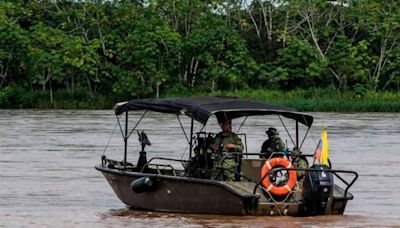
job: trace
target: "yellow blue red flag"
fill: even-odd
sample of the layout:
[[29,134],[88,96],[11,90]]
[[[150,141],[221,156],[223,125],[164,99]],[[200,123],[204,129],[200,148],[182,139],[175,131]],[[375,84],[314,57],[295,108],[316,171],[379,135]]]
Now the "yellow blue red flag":
[[321,133],[321,142],[322,146],[320,162],[321,164],[328,165],[328,143],[327,128],[324,128]]
[[320,139],[318,143],[317,147],[314,153],[314,159],[319,161],[319,163],[324,165],[328,165],[328,145],[327,132],[327,128],[324,128],[321,133]]

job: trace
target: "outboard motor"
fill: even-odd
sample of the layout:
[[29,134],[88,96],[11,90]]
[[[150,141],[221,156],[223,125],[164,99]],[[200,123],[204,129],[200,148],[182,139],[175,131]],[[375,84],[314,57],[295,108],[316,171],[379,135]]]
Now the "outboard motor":
[[144,149],[146,145],[151,145],[151,144],[145,132],[143,130],[140,134],[138,130],[137,132],[139,137],[139,141],[141,145],[141,149],[137,165],[138,169],[139,168],[143,167],[147,162],[146,151],[145,153]]
[[[303,188],[303,213],[306,215],[321,215],[325,214],[326,209],[328,202],[332,196],[333,188],[334,185],[333,180],[333,176],[331,172],[317,171],[308,171],[305,176]],[[324,165],[320,165],[315,164],[311,168],[322,170],[330,170],[330,167]]]

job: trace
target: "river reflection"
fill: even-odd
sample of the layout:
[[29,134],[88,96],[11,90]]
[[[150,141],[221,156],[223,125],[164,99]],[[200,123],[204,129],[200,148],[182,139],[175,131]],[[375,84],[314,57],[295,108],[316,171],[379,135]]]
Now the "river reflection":
[[364,216],[353,215],[335,216],[298,217],[291,217],[287,216],[283,217],[240,216],[203,215],[180,214],[153,212],[135,211],[127,209],[121,209],[119,210],[112,210],[107,213],[101,214],[101,223],[110,225],[116,222],[129,226],[131,224],[146,224],[152,227],[350,227],[381,226],[384,224],[389,225],[385,220],[377,218],[367,218]]
[[[86,227],[90,226],[105,227],[250,227],[258,226],[263,227],[333,227],[400,226],[400,200],[397,193],[400,188],[400,169],[398,169],[399,153],[400,113],[355,113],[351,114],[329,113],[312,113],[315,117],[315,123],[310,135],[311,140],[304,143],[304,151],[312,151],[323,126],[328,127],[330,156],[334,167],[338,169],[350,169],[358,172],[360,177],[351,190],[356,199],[349,201],[344,216],[323,216],[302,218],[288,217],[275,217],[196,215],[139,211],[128,210],[117,198],[100,173],[92,167],[100,161],[100,156],[105,152],[107,156],[117,159],[122,159],[122,142],[118,126],[113,137],[109,137],[114,130],[116,122],[111,110],[98,111],[70,110],[0,110],[0,227]],[[187,155],[186,139],[175,118],[152,115],[140,129],[145,129],[153,144],[148,150],[149,156],[166,155],[179,158]],[[254,137],[248,140],[248,151],[257,151],[263,139],[266,126],[259,125],[249,120],[248,127],[244,126],[243,131],[252,130]],[[138,151],[137,138],[133,137],[129,151]],[[164,147],[173,141],[180,145],[177,150]],[[281,127],[280,120],[272,120],[268,125]],[[282,128],[280,137],[291,141]],[[129,159],[136,162],[137,154],[132,152]],[[217,131],[217,128],[210,128],[206,131]],[[294,126],[288,125],[289,130]],[[188,122],[183,120],[184,126]]]

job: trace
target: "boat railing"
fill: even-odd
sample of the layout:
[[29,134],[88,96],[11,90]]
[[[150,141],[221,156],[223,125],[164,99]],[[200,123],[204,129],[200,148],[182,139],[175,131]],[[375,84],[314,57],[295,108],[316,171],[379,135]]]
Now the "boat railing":
[[165,168],[170,169],[170,170],[174,176],[177,176],[177,173],[175,169],[172,165],[168,164],[157,164],[151,163],[155,160],[171,161],[176,162],[180,162],[184,168],[186,166],[183,164],[187,163],[187,161],[179,159],[175,159],[162,157],[152,157],[148,162],[144,164],[140,171],[142,173],[148,168],[153,165],[156,169],[158,174],[162,174],[160,167],[163,167],[165,171]]
[[132,163],[127,162],[126,165],[124,161],[119,161],[107,158],[105,155],[102,155],[101,158],[101,162],[102,166],[106,166],[107,165],[109,167],[115,168],[120,170],[124,170],[125,169],[134,167]]
[[[253,191],[253,195],[266,177],[275,172],[278,172],[284,170],[290,171],[289,170],[301,171],[312,172],[310,171],[321,172],[327,172],[331,173],[337,177],[346,185],[344,193],[344,197],[347,198],[348,191],[358,178],[358,173],[354,171],[347,170],[333,169],[326,169],[306,168],[285,168],[281,167],[273,169],[272,169],[263,176],[260,180],[255,187]],[[351,181],[347,181],[337,173],[342,173],[353,174],[354,176],[352,180]]]
[[[259,156],[263,154],[259,153],[247,153],[235,152],[231,152],[224,155],[219,164],[219,174],[223,171],[227,171],[235,174],[235,176],[239,176],[243,178],[252,182],[256,182],[257,184],[254,189],[253,194],[255,193],[257,188],[260,186],[263,181],[269,174],[283,170],[294,170],[297,172],[302,171],[311,172],[309,171],[324,172],[329,172],[336,176],[337,178],[345,184],[344,197],[346,198],[350,188],[358,178],[358,173],[354,171],[337,169],[326,169],[304,168],[285,168],[281,167],[272,169],[263,176],[259,180],[255,180],[252,178],[242,174],[236,170],[232,170],[228,169],[222,167],[224,160],[230,158],[237,156],[253,155],[257,155]],[[353,178],[349,181],[345,179],[339,175],[341,173],[353,174]],[[289,157],[292,155],[289,153],[281,153]],[[332,166],[329,160],[329,168]],[[308,157],[313,155],[303,155]]]
[[[162,175],[160,174],[165,174],[165,170],[168,170],[169,169],[173,175],[173,176],[177,176],[176,172],[173,166],[172,165],[160,164],[147,164],[146,166],[142,167],[141,172],[142,173],[144,172],[145,168],[150,168],[150,166],[156,167],[154,168],[157,170],[157,174]],[[163,169],[164,173],[162,172],[161,171],[160,167],[164,168]]]

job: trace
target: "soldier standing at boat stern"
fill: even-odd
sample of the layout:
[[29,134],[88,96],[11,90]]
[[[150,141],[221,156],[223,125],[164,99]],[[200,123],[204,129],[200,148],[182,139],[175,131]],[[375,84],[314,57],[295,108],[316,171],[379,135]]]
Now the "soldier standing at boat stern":
[[[216,166],[218,166],[230,171],[236,170],[237,164],[237,160],[236,156],[228,157],[223,160],[224,155],[228,152],[242,152],[244,148],[242,143],[240,139],[236,134],[231,131],[231,125],[230,121],[225,121],[220,124],[222,131],[216,135],[211,144],[210,147],[214,152]],[[234,173],[228,171],[224,171],[223,180],[234,180]]]
[[266,132],[267,136],[268,134],[268,139],[264,141],[263,145],[262,143],[261,151],[262,155],[259,156],[262,158],[270,158],[273,152],[284,152],[285,148],[286,150],[285,143],[279,138],[278,134],[279,135],[278,131],[276,128],[270,127]]

